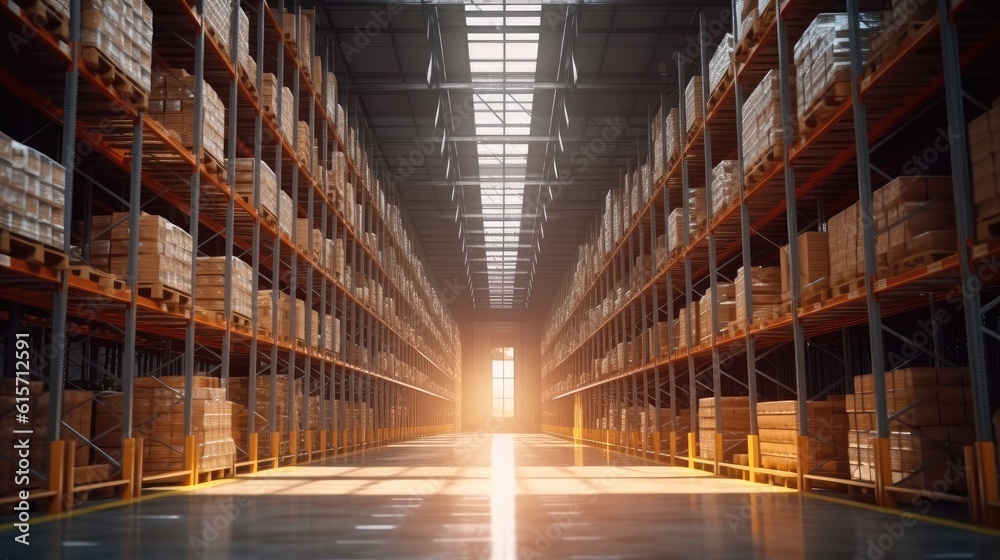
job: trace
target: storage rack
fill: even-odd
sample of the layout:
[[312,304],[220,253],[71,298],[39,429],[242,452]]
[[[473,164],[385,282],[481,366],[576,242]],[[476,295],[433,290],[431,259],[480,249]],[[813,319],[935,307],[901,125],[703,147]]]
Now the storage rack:
[[[937,338],[931,349],[886,326],[887,321],[960,300],[968,355],[951,357],[971,368],[976,444],[964,450],[970,496],[939,495],[935,498],[966,503],[973,521],[996,524],[998,505],[986,359],[996,355],[994,339],[995,303],[980,302],[995,288],[1000,245],[995,239],[975,239],[961,76],[978,74],[996,65],[998,33],[996,8],[975,0],[937,1],[937,15],[924,22],[912,22],[904,41],[876,68],[866,69],[860,53],[859,1],[848,0],[845,7],[808,0],[777,0],[758,16],[750,48],[732,57],[730,73],[716,91],[709,91],[709,38],[701,21],[702,100],[715,102],[704,110],[704,119],[688,136],[684,102],[679,102],[681,158],[669,160],[662,135],[664,175],[648,174],[650,195],[600,264],[598,272],[576,293],[568,276],[544,327],[543,354],[549,360],[543,367],[545,430],[592,444],[757,481],[791,482],[804,492],[821,483],[873,494],[880,505],[892,505],[903,496],[927,492],[892,484],[888,471],[889,419],[885,398],[886,344],[906,344],[939,363],[945,363]],[[944,92],[959,243],[957,254],[893,277],[880,276],[874,265],[874,225],[867,223],[863,233],[867,253],[864,284],[851,291],[806,304],[802,300],[798,269],[798,235],[859,198],[872,207],[871,151],[920,118]],[[810,472],[803,450],[818,436],[809,432],[805,402],[832,393],[847,393],[852,375],[874,372],[877,424],[875,484]],[[790,48],[817,14],[839,10],[849,13],[851,32],[851,95],[794,144],[791,137]],[[720,271],[776,261],[769,238],[788,240],[792,300],[787,313],[766,321],[749,321],[720,334],[717,289]],[[779,74],[785,149],[757,179],[743,174],[743,132],[744,87],[755,87],[772,68]],[[723,462],[721,434],[716,434],[714,460],[697,454],[697,396],[714,397],[715,417],[720,418],[722,395],[746,394],[750,405],[747,465]],[[756,403],[764,395],[797,399],[798,461],[796,473],[761,468]],[[678,327],[687,331],[688,347],[660,354],[660,320],[671,331],[677,303],[691,309],[695,284],[707,285],[714,323],[709,343],[701,343],[693,338],[690,317]],[[712,165],[722,159],[737,159],[741,188],[737,203],[712,216]],[[634,258],[651,252],[673,207],[684,210],[683,248],[666,247],[666,263],[650,272]],[[620,371],[599,376],[594,363],[622,341],[632,341],[635,360]],[[699,232],[688,232],[688,189],[705,185],[707,226]],[[603,297],[630,278],[641,278],[601,319],[588,321],[585,311],[601,307]],[[637,407],[654,408],[653,426],[643,433]],[[680,428],[677,404],[688,406],[690,428]],[[667,98],[661,94],[660,135],[667,129]],[[669,434],[660,434],[662,407],[669,407]],[[868,343],[870,360],[851,350],[859,341]],[[684,65],[678,55],[678,90],[685,86]],[[740,25],[736,1],[732,3],[732,28]],[[943,76],[927,75],[931,63],[943,67]],[[752,298],[746,297],[746,317],[753,318]],[[651,142],[645,161],[655,160]],[[996,98],[995,85],[982,92]],[[798,220],[803,215],[813,219],[808,226]],[[654,139],[651,116],[648,137]]]
[[[233,4],[229,53],[202,21],[203,1],[157,0],[148,3],[154,14],[154,66],[195,69],[195,150],[187,150],[147,113],[142,97],[126,98],[80,59],[81,1],[71,1],[68,37],[57,37],[13,1],[2,5],[4,27],[27,38],[2,71],[3,87],[23,107],[30,107],[62,127],[61,160],[66,169],[65,254],[70,254],[74,219],[83,220],[88,234],[93,210],[126,209],[129,219],[129,277],[113,284],[9,255],[0,256],[0,279],[9,329],[25,329],[54,348],[46,371],[31,372],[49,383],[49,461],[31,467],[42,487],[32,492],[32,499],[48,501],[51,512],[72,506],[74,495],[116,487],[124,498],[140,495],[144,486],[168,481],[189,484],[246,470],[287,465],[454,429],[460,380],[457,328],[433,289],[411,247],[415,237],[409,224],[397,232],[386,210],[400,202],[382,162],[372,161],[371,169],[355,160],[337,127],[357,126],[358,144],[374,155],[374,142],[346,85],[339,99],[348,107],[346,124],[327,112],[322,94],[337,85],[327,83],[327,61],[332,60],[328,39],[321,76],[307,76],[308,61],[298,61],[295,44],[316,29],[308,28],[296,1],[288,5],[295,16],[295,35],[287,39],[278,18],[285,12],[286,2],[247,1]],[[280,189],[292,194],[296,215],[344,244],[346,265],[376,280],[396,302],[396,316],[384,316],[331,274],[321,248],[296,243],[296,219],[290,236],[280,233],[261,211],[260,166],[255,164],[252,199],[235,194],[235,158],[248,156],[271,165]],[[122,389],[122,454],[114,457],[89,440],[88,446],[113,464],[110,481],[75,483],[73,446],[62,440],[61,401],[63,386],[96,381]],[[200,472],[196,459],[197,439],[191,435],[193,378],[196,372],[220,377],[225,388],[232,371],[248,371],[249,399],[245,449],[238,449],[236,467],[222,472]],[[190,309],[168,307],[136,292],[139,212],[151,209],[188,225],[193,242]],[[185,445],[183,470],[144,476],[142,469],[143,440],[135,435],[132,418],[134,378],[176,373],[184,376]],[[306,336],[297,336],[294,302],[291,306],[290,337],[278,337],[278,291],[272,290],[273,324],[264,326],[256,302],[263,285],[279,287],[319,313],[319,327],[328,313],[341,319],[340,354],[309,347],[311,321],[305,321]],[[296,120],[305,120],[321,148],[322,177],[313,177],[313,162],[296,157],[298,126],[290,138],[282,137],[280,121],[265,117],[260,98],[264,72],[271,72],[278,78],[276,119],[281,119],[281,87],[291,85]],[[225,179],[201,151],[202,80],[220,94],[227,109],[226,140],[228,167]],[[226,310],[222,316],[197,313],[195,259],[200,253],[226,256]],[[365,214],[351,224],[327,192],[330,151],[347,152],[348,177],[344,187],[354,189]],[[276,376],[281,371],[303,380],[301,423],[276,426]],[[249,324],[231,319],[232,265],[235,257],[251,259],[253,312]],[[249,48],[258,65],[255,77],[236,64],[241,7],[250,18]],[[361,428],[350,414],[334,415],[327,398],[339,400],[351,409],[364,402],[375,411],[374,423]],[[270,409],[265,426],[254,425],[257,376],[270,383]],[[424,378],[405,381],[396,364],[404,363]],[[258,453],[258,431],[270,440],[270,456]],[[319,395],[319,419],[309,417],[309,396]],[[383,366],[377,360],[383,350],[399,358]],[[287,405],[293,410],[294,383],[288,383]],[[36,344],[33,364],[42,363],[40,344]],[[88,185],[74,189],[74,177]]]

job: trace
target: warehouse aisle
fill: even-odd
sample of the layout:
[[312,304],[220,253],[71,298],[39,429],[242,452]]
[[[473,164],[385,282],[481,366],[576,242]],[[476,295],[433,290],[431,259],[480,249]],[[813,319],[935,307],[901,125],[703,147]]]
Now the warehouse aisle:
[[316,464],[262,473],[235,481],[33,526],[30,548],[10,549],[11,533],[5,533],[0,550],[11,558],[54,559],[238,559],[463,558],[501,560],[540,558],[576,559],[659,558],[995,558],[1000,538],[922,521],[907,527],[900,517],[802,496],[782,489],[708,476],[685,469],[661,466],[540,435],[464,434],[434,437]]

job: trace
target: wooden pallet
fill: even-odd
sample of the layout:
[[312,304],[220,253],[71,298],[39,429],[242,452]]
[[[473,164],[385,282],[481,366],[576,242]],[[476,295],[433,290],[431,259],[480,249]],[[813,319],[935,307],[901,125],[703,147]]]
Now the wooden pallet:
[[832,298],[855,292],[859,292],[865,289],[865,277],[860,277],[853,280],[833,286],[829,289],[829,297]]
[[176,307],[185,307],[190,305],[191,299],[189,295],[163,285],[162,283],[153,283],[149,284],[141,284],[137,285],[137,294],[141,296],[162,304],[166,304]]
[[901,260],[894,262],[891,266],[891,272],[893,276],[901,274],[921,267],[930,265],[956,253],[954,251],[935,249],[930,250],[916,253],[908,256]]
[[837,81],[832,84],[823,95],[816,99],[808,109],[800,113],[798,119],[800,143],[806,140],[806,133],[814,129],[822,122],[832,115],[845,99],[851,95],[851,81]]
[[237,64],[237,71],[240,80],[250,93],[254,100],[259,100],[259,96],[256,85],[256,76],[249,75],[243,65]]
[[234,312],[231,316],[231,321],[230,319],[229,324],[235,327],[240,330],[250,330],[252,327],[252,323],[251,319],[239,314]]
[[219,161],[214,155],[203,149],[202,152],[202,162],[207,172],[217,177],[220,183],[225,184],[227,183],[228,173],[227,167],[223,161]]
[[117,279],[116,275],[106,272],[101,271],[89,265],[83,264],[71,264],[68,269],[70,273],[83,279],[95,283],[104,288],[115,290],[123,290],[125,286],[124,282]]
[[95,47],[83,46],[80,55],[86,66],[123,97],[131,101],[137,109],[149,109],[149,91],[144,89],[141,85],[133,82],[130,77],[123,72],[105,55]]
[[47,267],[54,270],[66,270],[69,265],[69,256],[61,250],[49,247],[40,242],[19,234],[4,230],[0,230],[0,254],[8,255],[22,260],[29,263]]
[[752,164],[750,171],[746,173],[747,182],[749,186],[757,184],[768,170],[773,166],[774,162],[782,158],[781,147],[777,146],[773,146],[769,151],[764,153],[760,160]]
[[45,0],[18,0],[16,2],[29,17],[27,18],[37,27],[46,29],[56,38],[65,42],[69,42],[69,15],[63,13]]

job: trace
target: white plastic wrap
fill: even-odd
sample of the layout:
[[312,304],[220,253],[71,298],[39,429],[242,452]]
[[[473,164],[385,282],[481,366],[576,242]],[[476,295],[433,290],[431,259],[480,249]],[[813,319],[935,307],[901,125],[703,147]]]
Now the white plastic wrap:
[[732,55],[734,47],[734,39],[732,34],[727,33],[723,38],[716,50],[710,61],[709,70],[709,91],[714,92],[720,85],[724,76],[731,70],[732,64]]
[[[794,60],[796,75],[797,104],[800,116],[804,116],[816,103],[823,101],[828,104],[838,104],[849,95],[851,51],[850,53],[848,16],[844,13],[818,14],[794,47]],[[860,29],[863,60],[867,61],[871,55],[871,39],[881,26],[881,16],[862,14]],[[838,88],[833,88],[836,83],[845,84]]]

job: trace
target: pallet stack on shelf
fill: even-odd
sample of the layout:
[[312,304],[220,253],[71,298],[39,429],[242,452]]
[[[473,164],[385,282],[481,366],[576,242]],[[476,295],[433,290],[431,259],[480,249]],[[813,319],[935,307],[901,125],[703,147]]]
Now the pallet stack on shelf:
[[0,202],[0,254],[26,254],[32,262],[44,261],[44,256],[38,248],[26,246],[24,242],[36,242],[46,246],[62,250],[64,242],[63,223],[63,211],[65,203],[65,172],[63,167],[44,154],[16,141],[0,132]]
[[989,111],[971,122],[969,126],[969,137],[972,179],[973,183],[973,201],[976,205],[977,237],[980,242],[1000,237],[1000,99],[996,99]]
[[[835,396],[823,401],[810,401],[806,402],[807,433],[811,436],[808,445],[808,455],[805,464],[809,472],[844,477],[848,474],[847,448],[848,442],[848,417],[843,396]],[[757,408],[761,461],[761,466],[766,469],[797,472],[799,465],[797,400],[758,403]]]
[[[801,304],[806,305],[822,301],[829,289],[830,261],[828,238],[827,232],[803,232],[798,239],[798,264]],[[789,304],[792,292],[789,256],[789,245],[784,245],[780,250],[781,295],[783,304]]]
[[[708,460],[731,460],[733,453],[746,453],[747,443],[747,435],[750,429],[750,420],[749,397],[721,397],[721,417],[716,416],[715,397],[699,399],[698,404],[698,456]],[[720,434],[722,438],[722,451],[716,449],[716,434]]]

